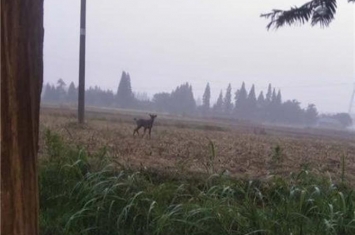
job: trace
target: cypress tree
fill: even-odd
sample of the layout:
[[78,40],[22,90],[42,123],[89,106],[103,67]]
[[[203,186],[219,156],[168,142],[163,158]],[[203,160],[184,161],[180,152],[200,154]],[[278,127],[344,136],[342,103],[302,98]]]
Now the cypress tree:
[[209,111],[210,107],[210,99],[211,95],[210,86],[208,82],[207,84],[203,95],[202,108],[203,112],[205,112],[205,113]]
[[171,99],[171,94],[166,92],[162,92],[160,93],[154,94],[152,101],[153,103],[155,108],[159,111],[163,111],[172,112]]
[[276,102],[277,101],[277,97],[275,88],[273,88],[272,96],[271,101],[272,102]]
[[226,115],[230,114],[233,108],[233,105],[231,99],[231,84],[229,84],[227,88],[225,97],[224,98],[224,110],[223,110]]
[[246,111],[247,103],[248,94],[245,87],[245,83],[243,81],[241,88],[236,92],[235,97],[235,112],[236,112],[238,117],[242,117],[243,118]]
[[71,82],[68,89],[67,101],[71,103],[76,103],[78,99],[78,92],[76,87],[75,86],[74,82]]
[[249,93],[248,98],[248,105],[252,107],[256,107],[257,99],[256,101],[255,87],[253,84],[252,87]]
[[264,106],[265,99],[263,93],[263,91],[261,91],[259,95],[257,100],[257,104],[258,108],[260,108]]
[[45,86],[44,91],[42,98],[43,101],[50,102],[51,100],[51,91],[52,93],[51,88],[51,86],[48,82]]
[[246,116],[249,118],[253,119],[255,116],[257,107],[257,103],[255,91],[255,87],[253,84],[251,88],[247,98],[247,103],[246,110],[247,108]]
[[59,80],[58,78],[56,90],[57,100],[60,102],[62,102],[66,100],[67,93],[65,89],[66,87],[66,83],[63,81],[64,80],[60,78]]
[[276,103],[279,105],[283,104],[282,103],[281,91],[279,89],[276,97]]
[[278,100],[275,88],[274,87],[272,94],[271,102],[268,106],[268,112],[269,120],[273,122],[274,122],[278,121],[281,117],[279,116],[281,115],[280,111],[281,107],[281,103],[278,102]]
[[196,103],[194,99],[192,88],[192,87],[188,82],[177,87],[171,94],[171,108],[174,113],[191,114],[195,111],[196,107]]
[[260,120],[264,120],[266,115],[265,112],[266,105],[265,107],[266,102],[264,96],[263,91],[261,91],[258,97],[257,102],[257,118]]
[[265,99],[266,103],[271,103],[272,97],[272,87],[270,83],[268,86],[268,91],[267,91]]
[[132,92],[130,75],[124,71],[123,70],[121,77],[121,78],[117,91],[117,95],[116,97],[118,106],[124,108],[132,107],[134,99],[133,93]]
[[223,91],[221,90],[218,98],[216,103],[213,107],[213,111],[217,114],[221,114],[223,111]]

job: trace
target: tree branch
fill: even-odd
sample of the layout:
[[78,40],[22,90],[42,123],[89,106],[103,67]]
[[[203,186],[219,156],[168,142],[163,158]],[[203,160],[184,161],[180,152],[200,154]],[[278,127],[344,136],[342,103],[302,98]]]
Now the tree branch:
[[[267,29],[274,28],[278,28],[283,26],[287,24],[290,25],[296,24],[298,23],[303,24],[310,21],[312,26],[319,24],[321,27],[328,26],[332,21],[336,12],[337,4],[337,0],[312,0],[299,7],[293,7],[289,10],[282,10],[276,9],[272,10],[272,12],[260,15],[265,18],[270,19],[270,23],[267,25]],[[355,0],[348,0],[349,4],[350,2],[354,3]]]

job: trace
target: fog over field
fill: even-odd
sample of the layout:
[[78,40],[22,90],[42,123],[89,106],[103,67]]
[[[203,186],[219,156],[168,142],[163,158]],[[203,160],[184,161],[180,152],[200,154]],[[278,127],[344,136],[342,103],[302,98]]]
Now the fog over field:
[[[215,102],[221,89],[225,90],[231,82],[233,94],[245,81],[248,92],[253,83],[257,94],[262,90],[266,90],[269,82],[277,89],[282,89],[283,100],[296,99],[305,107],[310,103],[314,103],[320,112],[347,112],[355,80],[355,58],[354,53],[355,41],[354,4],[350,4],[345,1],[339,1],[336,17],[329,28],[312,27],[307,24],[301,27],[285,27],[278,30],[267,31],[266,26],[269,21],[259,17],[261,13],[266,13],[273,9],[289,9],[290,6],[303,4],[305,0],[293,0],[289,1],[273,0],[238,1],[194,0],[167,1],[161,0],[144,1],[132,0],[111,0],[93,1],[87,0],[86,57],[86,87],[98,85],[102,88],[116,91],[123,70],[128,72],[132,80],[132,90],[140,92],[146,92],[152,97],[155,93],[163,91],[171,92],[178,85],[188,82],[192,85],[195,99],[201,98],[208,81],[211,87],[211,105]],[[44,12],[45,35],[44,44],[44,82],[55,83],[60,77],[68,84],[73,80],[77,86],[78,76],[80,1],[66,0],[46,0]]]

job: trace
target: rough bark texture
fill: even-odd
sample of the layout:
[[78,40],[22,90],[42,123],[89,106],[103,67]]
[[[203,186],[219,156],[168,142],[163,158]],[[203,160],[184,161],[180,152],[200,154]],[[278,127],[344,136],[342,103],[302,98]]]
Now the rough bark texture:
[[40,96],[42,87],[43,71],[43,0],[1,0],[1,126],[1,234],[7,235],[38,234],[38,187],[36,159],[38,147],[39,121]]

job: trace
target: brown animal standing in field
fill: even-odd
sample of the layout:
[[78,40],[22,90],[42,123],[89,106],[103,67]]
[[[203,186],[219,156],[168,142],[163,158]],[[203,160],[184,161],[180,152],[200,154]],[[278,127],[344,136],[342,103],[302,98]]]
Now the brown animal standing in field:
[[134,130],[133,134],[134,136],[136,132],[139,136],[139,132],[138,132],[141,127],[144,127],[144,131],[143,136],[145,135],[147,129],[149,129],[149,138],[151,135],[151,130],[153,126],[154,120],[157,116],[158,115],[154,115],[150,114],[149,113],[150,119],[138,119],[134,118],[134,119],[136,122],[137,126]]

